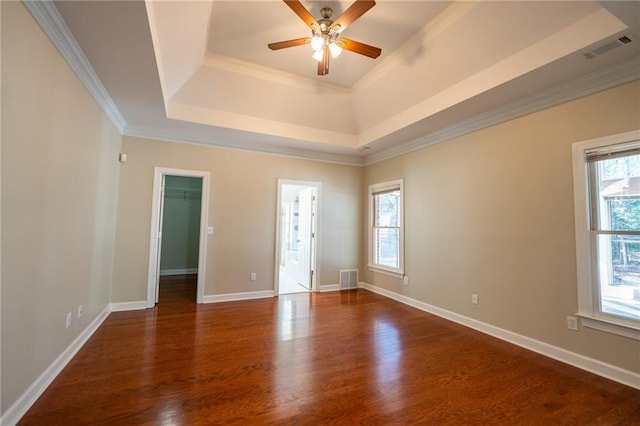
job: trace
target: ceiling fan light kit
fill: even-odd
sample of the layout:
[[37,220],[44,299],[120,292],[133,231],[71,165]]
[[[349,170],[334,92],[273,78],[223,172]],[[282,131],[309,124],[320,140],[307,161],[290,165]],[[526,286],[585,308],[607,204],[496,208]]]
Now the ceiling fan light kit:
[[329,44],[329,49],[333,58],[337,58],[340,54],[342,51],[342,49],[336,42]]
[[335,58],[339,56],[343,49],[375,59],[381,54],[382,49],[339,36],[346,28],[375,5],[375,0],[357,0],[339,17],[334,21],[330,20],[334,10],[328,7],[321,8],[322,19],[316,20],[304,6],[297,0],[283,0],[311,29],[312,37],[301,38],[268,44],[270,50],[275,50],[302,45],[310,44],[314,52],[312,56],[318,63],[318,75],[327,75],[329,71],[329,56]]

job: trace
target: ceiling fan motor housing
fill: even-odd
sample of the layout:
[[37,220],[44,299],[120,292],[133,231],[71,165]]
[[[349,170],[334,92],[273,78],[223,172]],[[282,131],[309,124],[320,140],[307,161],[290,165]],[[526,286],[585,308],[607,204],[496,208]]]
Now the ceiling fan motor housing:
[[[334,22],[330,19],[333,13],[332,9],[328,7],[324,7],[321,11],[322,19],[318,20],[317,22],[319,26],[319,33],[327,34],[331,25]],[[333,28],[331,32],[335,32]]]

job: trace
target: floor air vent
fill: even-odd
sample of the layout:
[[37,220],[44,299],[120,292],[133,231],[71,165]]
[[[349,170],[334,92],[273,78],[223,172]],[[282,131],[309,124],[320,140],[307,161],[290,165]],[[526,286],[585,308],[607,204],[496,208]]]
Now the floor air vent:
[[352,289],[356,289],[358,286],[358,272],[357,268],[352,270],[340,270],[340,290]]

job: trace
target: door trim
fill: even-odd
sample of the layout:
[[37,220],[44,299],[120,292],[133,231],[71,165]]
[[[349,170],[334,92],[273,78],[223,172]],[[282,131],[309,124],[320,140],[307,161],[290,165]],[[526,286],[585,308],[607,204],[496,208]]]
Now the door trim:
[[277,195],[276,228],[275,262],[274,271],[274,296],[279,296],[279,282],[281,254],[281,219],[280,214],[282,206],[281,199],[283,185],[297,185],[313,187],[316,189],[316,211],[315,209],[316,231],[313,240],[313,251],[314,255],[312,259],[313,271],[310,292],[317,292],[320,288],[320,269],[318,260],[321,259],[321,230],[322,216],[321,212],[322,192],[322,187],[321,182],[298,180],[282,179],[278,178],[277,183]]
[[156,276],[159,260],[157,255],[158,251],[158,238],[160,215],[160,210],[162,199],[161,189],[163,176],[169,175],[173,176],[196,177],[202,178],[201,210],[200,221],[199,250],[196,303],[204,303],[204,288],[205,284],[206,260],[207,237],[209,198],[210,174],[208,171],[200,171],[160,167],[156,166],[154,169],[154,173],[151,214],[150,237],[147,278],[147,285],[146,308],[153,308],[156,303]]

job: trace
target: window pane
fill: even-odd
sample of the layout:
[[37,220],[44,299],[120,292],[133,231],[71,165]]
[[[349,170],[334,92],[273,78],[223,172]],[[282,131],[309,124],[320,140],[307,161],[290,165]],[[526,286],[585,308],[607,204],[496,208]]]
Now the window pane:
[[597,242],[600,303],[602,312],[609,314],[639,320],[640,316],[640,236],[634,235],[624,235],[598,235]]
[[373,247],[374,253],[374,263],[380,265],[396,269],[399,268],[399,228],[374,228],[374,243]]
[[374,196],[374,208],[375,212],[374,217],[374,226],[399,226],[399,210],[400,190],[393,190],[395,191],[376,194]]
[[616,199],[608,201],[608,204],[612,230],[629,230],[640,231],[640,199]]
[[599,161],[602,163],[602,176],[604,180],[622,179],[626,177],[640,177],[640,155],[632,155],[628,156]]
[[624,157],[602,160],[590,164],[592,177],[591,184],[593,191],[591,203],[592,229],[599,230],[628,231],[640,231],[640,155],[632,155]]

